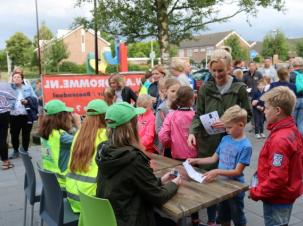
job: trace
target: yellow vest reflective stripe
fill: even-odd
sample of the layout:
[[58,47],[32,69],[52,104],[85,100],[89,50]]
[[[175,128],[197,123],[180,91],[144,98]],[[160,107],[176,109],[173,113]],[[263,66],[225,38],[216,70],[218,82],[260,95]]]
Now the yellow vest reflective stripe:
[[60,141],[61,135],[66,132],[63,130],[53,130],[51,134],[50,133],[49,138],[48,140],[44,139],[42,139],[42,143],[43,147],[41,151],[42,161],[42,165],[43,169],[47,170],[56,174],[59,184],[63,191],[64,189],[65,191],[65,181],[67,169],[63,172],[62,173],[59,167],[60,147]]
[[[70,167],[71,157],[68,166],[68,171],[66,175],[66,189],[67,197],[73,211],[76,213],[80,212],[79,191],[83,192],[83,193],[88,195],[95,196],[96,194],[96,189],[97,185],[96,183],[96,179],[98,171],[98,167],[95,161],[96,152],[99,144],[107,140],[106,132],[106,128],[102,128],[97,131],[97,136],[95,142],[95,152],[91,160],[89,168],[87,172],[75,172],[75,173],[70,171]],[[71,150],[73,151],[73,147],[78,135],[78,132],[74,138]],[[72,153],[71,156],[72,158]]]

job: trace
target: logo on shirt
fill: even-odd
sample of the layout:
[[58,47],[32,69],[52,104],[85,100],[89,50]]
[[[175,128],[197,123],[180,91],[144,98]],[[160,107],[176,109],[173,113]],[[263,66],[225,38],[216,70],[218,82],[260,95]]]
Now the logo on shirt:
[[273,166],[278,167],[280,167],[282,164],[283,159],[283,155],[281,154],[276,154],[278,153],[274,154],[273,161]]

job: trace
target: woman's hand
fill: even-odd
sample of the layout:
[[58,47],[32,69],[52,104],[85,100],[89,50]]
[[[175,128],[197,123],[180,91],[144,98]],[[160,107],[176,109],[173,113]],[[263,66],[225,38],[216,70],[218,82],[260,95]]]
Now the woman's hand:
[[205,180],[206,182],[210,182],[214,181],[219,174],[219,173],[218,169],[213,169],[215,170],[211,170],[203,174],[205,176]]
[[187,141],[188,146],[192,147],[196,146],[196,138],[194,134],[189,134]]
[[178,187],[181,183],[181,176],[180,175],[178,176],[171,181],[176,184]]
[[214,123],[212,125],[213,128],[218,129],[225,128],[224,123],[220,120],[219,120]]
[[253,100],[252,102],[252,106],[256,106],[258,104],[258,100]]

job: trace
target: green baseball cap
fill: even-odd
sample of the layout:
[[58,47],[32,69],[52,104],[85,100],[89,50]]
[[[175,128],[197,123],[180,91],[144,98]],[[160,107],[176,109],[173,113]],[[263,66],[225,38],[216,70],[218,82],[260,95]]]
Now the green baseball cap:
[[59,100],[50,100],[44,107],[44,109],[47,115],[53,115],[62,112],[73,112],[74,109],[69,107],[67,107],[65,103]]
[[[108,108],[108,106],[106,102],[100,99],[97,99],[90,101],[86,107],[85,106],[86,115],[92,116],[101,114],[105,114]],[[89,110],[93,110],[94,111],[89,111]]]
[[107,122],[107,127],[114,128],[115,128],[128,122],[137,115],[145,113],[146,110],[145,109],[140,107],[138,108],[133,107],[133,106],[126,102],[119,102],[110,106],[107,111],[105,117],[106,120],[111,120],[111,122]]

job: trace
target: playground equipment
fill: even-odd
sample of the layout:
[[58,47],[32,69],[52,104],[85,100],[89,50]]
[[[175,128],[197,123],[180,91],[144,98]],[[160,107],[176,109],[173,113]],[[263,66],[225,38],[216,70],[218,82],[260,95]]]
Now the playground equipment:
[[[119,65],[119,71],[122,72],[128,72],[128,65],[127,60],[128,56],[127,51],[127,47],[125,43],[117,41],[115,44],[115,56],[113,56],[110,47],[104,47],[101,51],[99,65],[99,72],[104,73],[106,73],[106,69],[108,65]],[[89,53],[87,57],[86,66],[88,75],[89,74],[94,74],[95,72],[95,54],[93,53]]]

